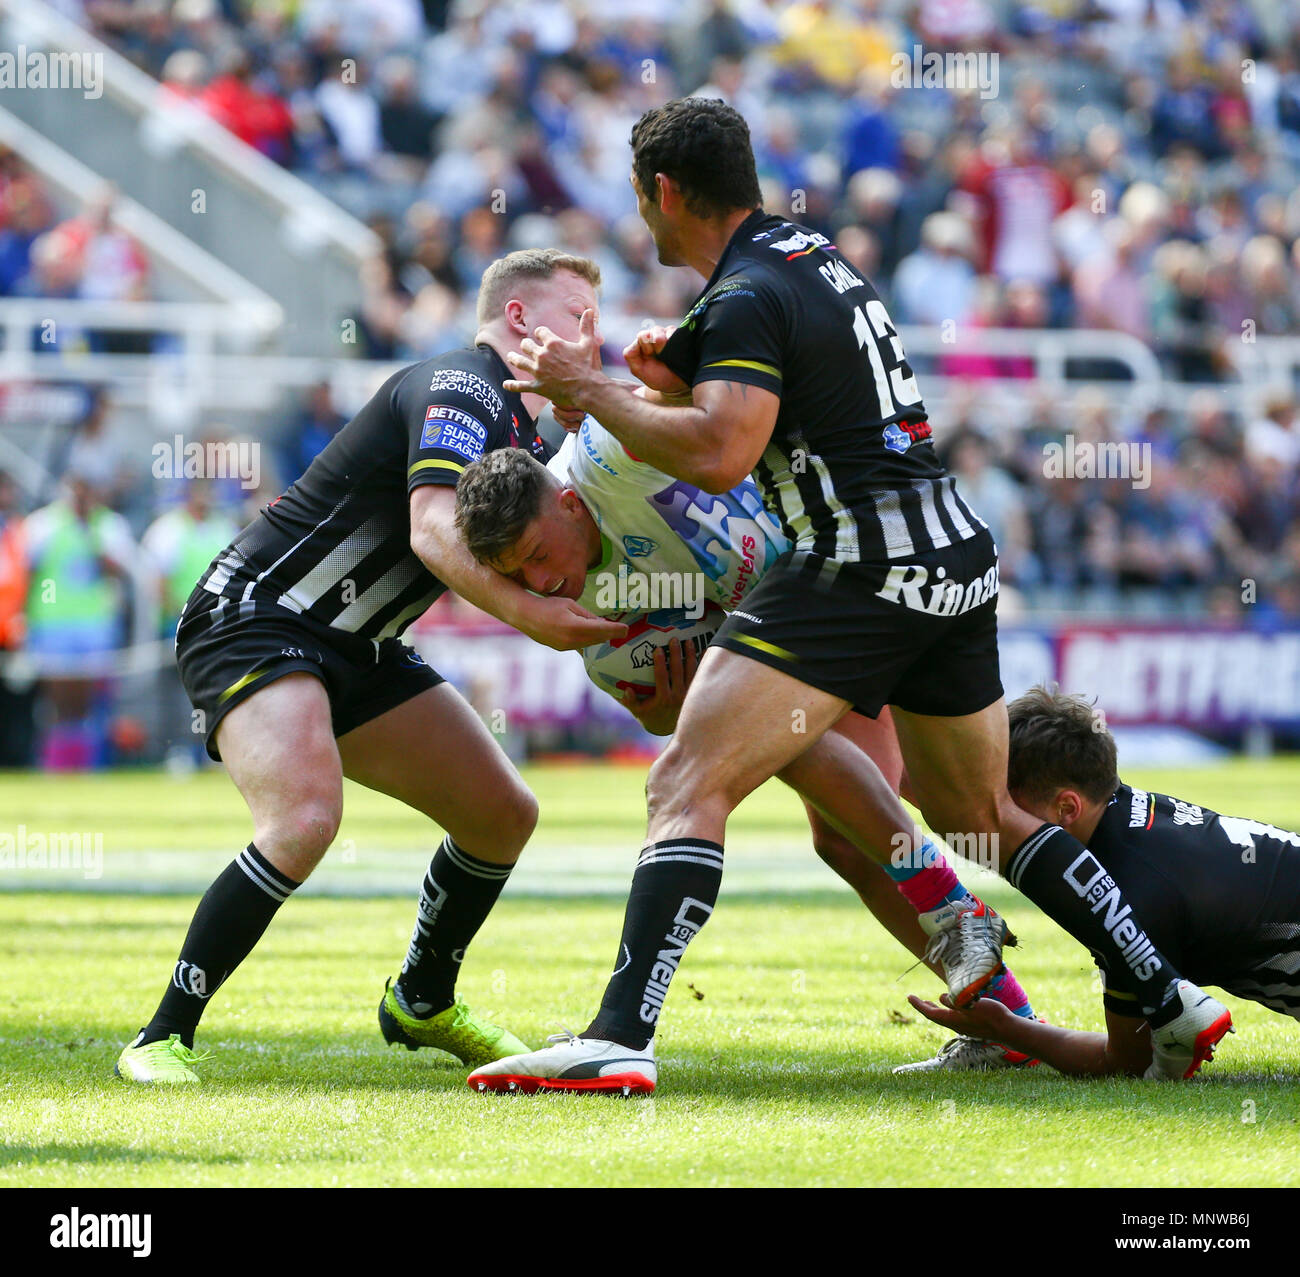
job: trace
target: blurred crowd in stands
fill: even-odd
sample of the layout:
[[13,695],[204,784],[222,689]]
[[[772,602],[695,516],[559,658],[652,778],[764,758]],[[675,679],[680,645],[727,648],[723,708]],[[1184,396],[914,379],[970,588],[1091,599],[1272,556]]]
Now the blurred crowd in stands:
[[[118,227],[113,217],[118,193],[108,184],[93,192],[80,209],[71,216],[60,217],[48,186],[11,150],[0,145],[0,298],[75,300],[119,302],[150,299],[150,265],[148,255],[131,234]],[[133,353],[149,351],[149,334],[92,331],[65,324],[35,323],[31,335],[33,349],[69,352]]]
[[[628,131],[643,109],[685,92],[725,98],[750,122],[768,203],[835,237],[889,297],[900,322],[1115,328],[1154,344],[1169,368],[1188,381],[1228,377],[1234,361],[1224,347],[1249,319],[1259,335],[1291,332],[1296,324],[1300,193],[1300,4],[1287,0],[669,0],[646,7],[569,0],[65,0],[95,30],[182,99],[370,220],[388,247],[364,278],[366,349],[376,357],[419,358],[462,331],[482,266],[505,249],[550,242],[596,255],[605,271],[604,306],[635,317],[676,314],[694,289],[690,279],[657,270],[628,185]],[[918,51],[998,54],[991,86],[911,88],[891,59]]]
[[[1242,382],[1244,346],[1297,332],[1300,304],[1300,11],[1298,0],[675,0],[639,6],[548,0],[59,0],[59,6],[160,81],[166,100],[186,101],[368,222],[385,247],[363,270],[356,318],[361,356],[411,362],[468,340],[481,270],[511,248],[556,244],[599,261],[606,329],[677,317],[699,288],[689,272],[659,267],[628,183],[630,127],[646,108],[687,92],[727,99],[749,120],[767,206],[826,233],[873,280],[897,322],[951,330],[952,353],[915,361],[922,376],[947,379],[935,439],[1001,545],[1006,607],[1211,616],[1260,625],[1300,621],[1300,439],[1296,384]],[[52,556],[79,554],[88,594],[104,612],[121,556],[152,555],[158,582],[196,576],[201,544],[218,548],[251,505],[247,494],[180,495],[161,515],[71,447],[59,470],[69,481],[16,531],[32,502],[0,486],[0,644],[44,643],[30,601]],[[148,259],[111,223],[111,193],[61,221],[46,190],[12,155],[0,155],[0,296],[147,297]],[[1106,384],[1117,370],[1098,365],[1095,385],[1063,396],[1031,380],[1031,360],[963,350],[962,334],[988,328],[1106,328],[1148,344],[1167,378],[1197,386],[1179,405],[1130,409]],[[293,480],[344,421],[323,385],[290,415],[269,483]],[[1045,448],[1122,442],[1150,460],[1145,482],[1051,477]],[[994,53],[993,84],[908,88],[891,58],[897,52]],[[991,412],[985,389],[995,378],[1026,381],[1014,413]],[[26,593],[13,587],[13,563],[24,564]]]
[[[82,768],[135,758],[152,739],[156,758],[167,741],[177,762],[188,767],[200,758],[201,736],[190,730],[189,715],[170,653],[176,624],[186,599],[211,559],[279,488],[280,467],[248,487],[233,466],[224,478],[185,478],[184,468],[169,464],[161,479],[147,447],[131,434],[110,428],[111,403],[104,391],[68,386],[60,399],[37,401],[48,409],[71,399],[64,421],[43,432],[48,454],[29,473],[26,495],[11,474],[0,468],[0,760],[0,767],[37,763],[49,770]],[[34,438],[29,410],[9,386],[0,398],[0,420]],[[125,685],[147,689],[152,724],[121,712],[120,693]],[[241,440],[210,430],[200,442],[231,455]],[[304,434],[312,418],[309,406],[295,425],[294,438]]]

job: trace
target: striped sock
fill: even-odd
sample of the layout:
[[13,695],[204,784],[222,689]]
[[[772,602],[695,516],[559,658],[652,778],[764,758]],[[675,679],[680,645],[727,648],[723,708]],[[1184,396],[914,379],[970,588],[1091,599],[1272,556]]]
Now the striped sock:
[[[951,866],[933,841],[926,837],[917,849],[898,863],[884,866],[885,870],[895,882],[899,890],[921,914],[950,903],[969,901],[971,908],[977,906],[978,900],[960,881]],[[992,981],[982,996],[1001,1002],[1017,1016],[1034,1019],[1034,1013],[1027,995],[1012,971],[1008,968]]]
[[983,996],[999,1001],[1014,1014],[1023,1018],[1035,1018],[1028,996],[1013,973],[1009,968],[991,982]]
[[963,885],[937,845],[928,836],[913,850],[883,867],[900,892],[919,913],[928,912],[944,904],[970,897],[974,908],[974,899]]
[[909,880],[898,884],[898,889],[919,913],[929,912],[944,904],[969,900],[972,908],[976,906],[974,897],[960,882],[951,866],[941,859],[937,864],[924,870]]
[[885,872],[894,882],[900,885],[922,874],[938,864],[946,863],[933,840],[924,836],[918,846],[914,842],[908,850],[894,853],[889,862],[881,865]]
[[437,1014],[453,1005],[456,980],[465,951],[493,907],[514,867],[477,859],[458,846],[448,834],[435,854],[423,881],[412,938],[395,990],[400,1002],[413,1014],[423,1017]]
[[711,914],[717,898],[723,867],[723,847],[715,842],[690,838],[678,838],[650,844],[642,850],[632,882],[616,965],[595,1020],[581,1036],[616,1042],[631,1049],[643,1050],[652,1039],[668,987],[688,943],[697,934]]
[[194,1033],[210,997],[252,950],[280,906],[299,885],[278,870],[250,843],[211,885],[199,903],[172,974],[171,982],[150,1022],[132,1045],[140,1045],[178,1033],[185,1045],[192,1047]]

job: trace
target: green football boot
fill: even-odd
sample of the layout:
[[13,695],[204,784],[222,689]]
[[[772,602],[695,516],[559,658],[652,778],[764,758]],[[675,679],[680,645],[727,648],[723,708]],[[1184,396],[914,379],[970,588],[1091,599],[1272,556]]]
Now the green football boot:
[[121,1052],[114,1069],[115,1074],[127,1081],[142,1084],[197,1084],[201,1080],[192,1066],[210,1058],[211,1052],[197,1053],[183,1045],[178,1034],[173,1034],[166,1040],[158,1040],[139,1046],[129,1045]]
[[508,1056],[527,1052],[530,1048],[507,1030],[477,1017],[458,996],[452,1007],[429,1018],[416,1017],[403,1007],[390,980],[378,1010],[379,1027],[388,1044],[400,1044],[413,1051],[425,1047],[437,1048],[454,1056],[467,1066],[477,1067]]

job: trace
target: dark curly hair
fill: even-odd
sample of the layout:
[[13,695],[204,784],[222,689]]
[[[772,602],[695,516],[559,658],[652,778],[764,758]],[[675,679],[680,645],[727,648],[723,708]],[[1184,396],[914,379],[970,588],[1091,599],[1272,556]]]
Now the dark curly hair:
[[688,211],[699,217],[712,217],[740,208],[759,208],[762,201],[748,126],[741,114],[720,100],[686,97],[647,111],[632,129],[633,170],[640,190],[649,200],[655,200],[655,174],[663,172],[681,187]]

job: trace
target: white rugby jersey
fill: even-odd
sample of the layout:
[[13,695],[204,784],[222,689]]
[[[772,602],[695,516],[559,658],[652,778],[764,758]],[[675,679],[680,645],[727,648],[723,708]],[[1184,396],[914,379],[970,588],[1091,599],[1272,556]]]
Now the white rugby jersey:
[[766,569],[791,545],[765,507],[756,484],[749,479],[721,496],[706,493],[630,456],[621,443],[589,415],[578,432],[569,436],[547,467],[581,498],[602,533],[602,562],[589,570],[580,605],[598,615],[692,605],[698,599],[733,611]]

